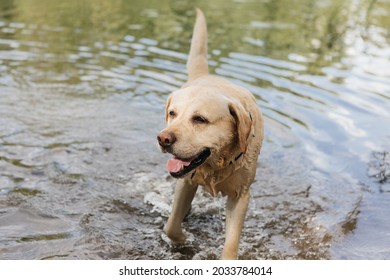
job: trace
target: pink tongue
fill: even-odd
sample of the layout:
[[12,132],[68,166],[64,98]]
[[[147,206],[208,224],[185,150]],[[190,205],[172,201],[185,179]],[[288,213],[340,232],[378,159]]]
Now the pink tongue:
[[169,160],[168,160],[167,164],[167,168],[169,172],[177,173],[178,172],[182,170],[186,166],[190,165],[191,161],[183,161],[176,158],[174,158]]

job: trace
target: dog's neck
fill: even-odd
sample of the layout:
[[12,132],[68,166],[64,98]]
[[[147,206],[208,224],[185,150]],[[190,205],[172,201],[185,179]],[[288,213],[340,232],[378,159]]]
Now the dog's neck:
[[206,163],[195,170],[190,176],[190,181],[194,184],[200,185],[204,186],[206,190],[214,196],[218,195],[218,188],[216,186],[230,177],[233,173],[244,165],[244,161],[245,155],[243,152],[239,151],[234,153],[227,157],[222,155],[218,160],[211,165],[211,164]]
[[244,156],[244,153],[233,146],[226,149],[226,151],[220,153],[220,156],[213,167],[218,170],[225,169],[233,165],[236,167],[235,170],[241,165],[239,164],[242,160]]

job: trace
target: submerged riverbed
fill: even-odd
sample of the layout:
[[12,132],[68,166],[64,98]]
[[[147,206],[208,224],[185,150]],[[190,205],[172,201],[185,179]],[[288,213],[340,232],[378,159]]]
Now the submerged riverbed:
[[[170,210],[175,180],[169,177],[165,167],[168,156],[159,152],[155,135],[164,127],[164,106],[168,94],[181,86],[186,80],[185,66],[195,15],[194,7],[185,1],[24,1],[0,0],[0,259],[216,259],[220,255],[224,239],[225,197],[214,198],[199,190],[184,226],[189,237],[185,245],[173,246],[161,232]],[[239,251],[240,259],[390,259],[390,49],[390,1],[257,1],[197,1],[208,19],[210,63],[211,71],[251,90],[265,118],[265,138],[258,164],[256,180],[251,188],[251,200]]]

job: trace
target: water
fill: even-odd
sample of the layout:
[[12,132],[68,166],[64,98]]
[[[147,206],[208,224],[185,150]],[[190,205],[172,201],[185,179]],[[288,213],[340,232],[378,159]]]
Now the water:
[[[167,95],[186,81],[185,65],[194,19],[194,7],[185,1],[24,1],[0,0],[0,259],[217,259],[221,253],[224,236],[224,197],[212,198],[204,192],[197,193],[191,213],[183,223],[190,240],[183,246],[174,246],[161,232],[170,210],[174,183],[165,170],[166,155],[160,154],[155,136],[164,126],[164,106]],[[239,1],[202,1],[196,4],[203,9],[208,19],[210,60],[211,71],[246,87],[254,93],[265,117],[265,137],[239,253],[241,259],[390,259],[390,185],[389,181],[390,167],[390,1]]]

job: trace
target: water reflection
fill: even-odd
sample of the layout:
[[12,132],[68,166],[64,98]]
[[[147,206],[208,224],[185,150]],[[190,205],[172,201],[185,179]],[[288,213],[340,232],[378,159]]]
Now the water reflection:
[[[0,226],[0,258],[217,258],[219,247],[211,247],[207,240],[216,240],[215,246],[223,243],[223,198],[213,200],[200,193],[186,225],[193,235],[192,243],[180,248],[172,248],[159,236],[170,201],[173,181],[165,178],[164,159],[156,149],[153,136],[163,125],[163,113],[166,96],[186,82],[185,66],[195,11],[189,3],[173,1],[27,1],[0,0],[0,219],[16,216],[22,225],[32,223],[39,226],[49,212],[53,222],[51,232],[30,230],[23,234],[12,226]],[[266,119],[266,140],[258,171],[241,251],[242,258],[365,258],[390,258],[390,253],[375,247],[390,247],[384,236],[388,227],[388,157],[377,156],[389,154],[389,136],[390,61],[389,22],[390,4],[386,1],[249,1],[199,2],[206,13],[209,26],[210,67],[212,71],[248,88],[254,93]],[[369,216],[377,218],[378,242],[362,253],[354,249],[371,238]],[[38,250],[35,245],[46,242],[57,245],[53,251]],[[386,209],[369,208],[377,203]]]

